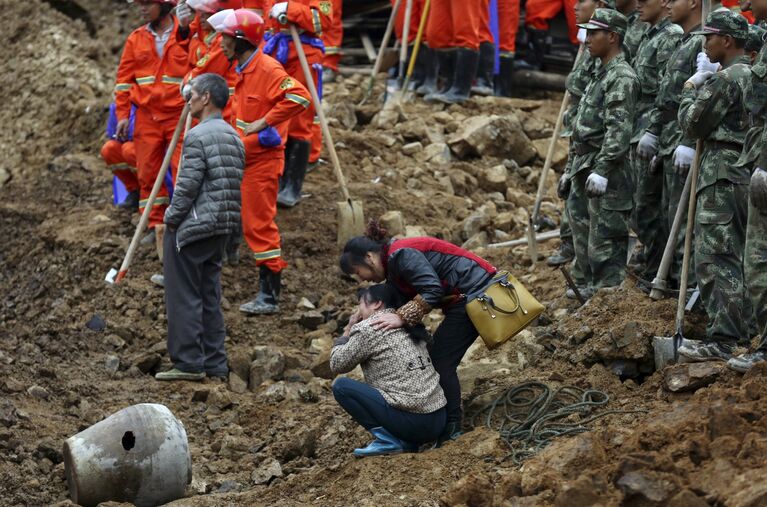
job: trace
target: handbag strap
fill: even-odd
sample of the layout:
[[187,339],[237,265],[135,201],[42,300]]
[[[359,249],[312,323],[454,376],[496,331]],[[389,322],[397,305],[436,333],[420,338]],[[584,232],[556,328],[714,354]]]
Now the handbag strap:
[[513,300],[516,300],[516,307],[510,310],[503,309],[496,305],[492,297],[486,294],[481,295],[478,299],[485,302],[495,310],[502,314],[512,315],[521,309],[524,314],[528,314],[526,310],[522,308],[521,301],[513,284],[506,279],[498,282],[498,285],[508,290]]

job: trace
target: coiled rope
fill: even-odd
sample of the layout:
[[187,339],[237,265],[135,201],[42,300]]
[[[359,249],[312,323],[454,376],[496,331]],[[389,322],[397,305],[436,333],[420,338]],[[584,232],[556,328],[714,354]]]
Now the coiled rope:
[[517,466],[529,457],[536,454],[556,437],[589,431],[588,424],[602,417],[613,414],[642,413],[647,410],[599,410],[608,404],[609,396],[605,392],[593,389],[583,389],[573,386],[563,386],[553,390],[542,382],[530,381],[513,386],[493,401],[480,409],[471,419],[472,427],[481,424],[500,433],[501,437],[511,450],[506,459],[511,459]]

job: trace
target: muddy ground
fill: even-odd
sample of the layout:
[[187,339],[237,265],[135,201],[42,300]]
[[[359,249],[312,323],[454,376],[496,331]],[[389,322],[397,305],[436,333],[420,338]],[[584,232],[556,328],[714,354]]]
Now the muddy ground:
[[[460,368],[469,433],[438,450],[386,458],[355,460],[349,452],[369,439],[338,407],[317,363],[353,309],[355,283],[340,276],[337,266],[336,217],[337,189],[327,164],[307,177],[305,202],[277,217],[290,269],[285,272],[281,315],[261,318],[244,318],[236,308],[256,293],[257,271],[243,246],[241,265],[224,267],[223,286],[228,349],[234,374],[228,383],[157,383],[150,374],[167,366],[163,293],[147,279],[161,268],[152,248],[142,248],[124,284],[107,287],[102,277],[121,260],[137,219],[111,206],[111,176],[97,157],[120,45],[136,20],[128,6],[118,0],[0,2],[8,23],[0,38],[6,53],[6,70],[0,78],[7,100],[0,112],[0,172],[0,293],[0,477],[2,505],[66,504],[68,494],[61,452],[63,440],[129,404],[163,402],[183,421],[189,436],[194,474],[187,496],[173,505],[556,506],[767,506],[767,399],[764,367],[742,376],[715,366],[694,390],[672,393],[664,380],[677,370],[653,371],[651,337],[673,334],[674,302],[651,302],[629,279],[617,292],[600,292],[583,308],[565,298],[562,274],[539,263],[532,268],[525,249],[486,249],[487,244],[522,236],[561,96],[529,96],[518,99],[476,99],[447,109],[416,103],[381,111],[379,85],[370,104],[358,108],[365,78],[356,75],[327,88],[327,110],[353,197],[362,201],[368,218],[400,210],[406,234],[432,234],[467,246],[517,275],[548,308],[543,317],[513,341],[490,352],[478,340]],[[518,467],[509,457],[511,451],[495,430],[469,424],[476,413],[509,386],[531,381],[604,390],[614,413],[592,422],[590,432],[560,438]],[[555,226],[561,213],[559,200],[550,191],[542,210]],[[705,318],[692,314],[686,335],[700,332]],[[557,242],[542,244],[541,255],[550,253]],[[440,322],[437,312],[426,321],[432,327]],[[556,165],[560,168],[565,149],[559,146]]]

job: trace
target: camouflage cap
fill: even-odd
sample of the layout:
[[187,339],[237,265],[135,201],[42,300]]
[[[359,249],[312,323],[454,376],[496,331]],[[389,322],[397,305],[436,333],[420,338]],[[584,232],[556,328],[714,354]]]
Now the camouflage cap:
[[614,32],[624,38],[628,27],[628,19],[622,14],[616,10],[603,8],[599,8],[594,11],[590,20],[586,23],[576,25],[579,27],[590,30],[605,30]]
[[760,51],[764,43],[764,38],[767,31],[765,28],[755,25],[749,25],[749,29],[748,36],[745,47],[746,51]]
[[604,8],[616,10],[614,9],[617,9],[616,4],[616,0],[600,0],[600,1],[604,6]]
[[743,16],[726,9],[721,9],[710,13],[707,18],[701,30],[691,32],[695,35],[729,35],[736,39],[745,40],[748,38],[748,22]]

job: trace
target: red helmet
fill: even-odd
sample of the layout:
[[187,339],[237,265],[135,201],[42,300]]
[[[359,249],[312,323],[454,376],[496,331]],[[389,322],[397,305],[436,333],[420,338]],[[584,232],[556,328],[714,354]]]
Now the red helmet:
[[223,10],[232,9],[238,9],[242,7],[242,0],[187,0],[187,5],[194,10],[210,14],[214,14]]
[[246,9],[228,9],[217,13],[208,18],[208,22],[216,31],[233,37],[247,40],[254,46],[258,46],[263,38],[264,28],[264,23],[262,18],[256,12]]
[[[178,4],[178,0],[148,0],[154,3],[169,4],[175,7]],[[137,0],[127,0],[128,3],[133,3]]]

